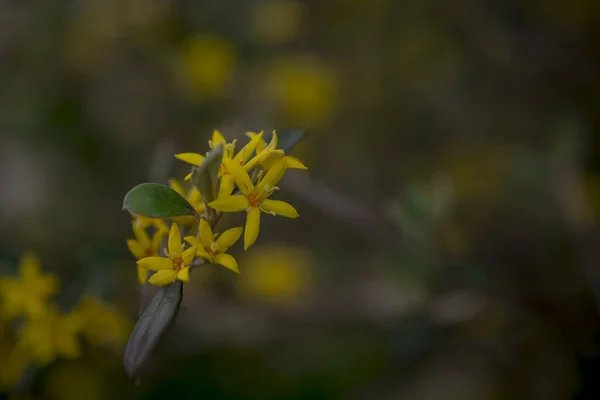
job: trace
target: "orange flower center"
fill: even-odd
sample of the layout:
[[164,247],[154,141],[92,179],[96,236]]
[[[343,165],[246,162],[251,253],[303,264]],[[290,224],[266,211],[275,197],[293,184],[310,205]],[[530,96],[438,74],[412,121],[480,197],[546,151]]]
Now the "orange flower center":
[[257,194],[253,192],[248,197],[248,199],[250,207],[258,207],[261,205],[262,201],[258,195],[259,194]]
[[174,270],[177,271],[181,270],[184,266],[184,262],[182,258],[180,257],[179,257],[172,260]]

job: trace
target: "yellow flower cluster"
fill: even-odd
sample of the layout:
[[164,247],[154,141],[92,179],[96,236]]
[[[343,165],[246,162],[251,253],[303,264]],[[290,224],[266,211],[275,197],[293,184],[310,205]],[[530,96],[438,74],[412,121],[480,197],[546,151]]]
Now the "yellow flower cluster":
[[[261,213],[297,218],[298,214],[295,208],[288,203],[270,198],[278,189],[277,185],[287,169],[308,169],[299,160],[286,154],[282,149],[277,149],[278,137],[275,130],[268,144],[263,137],[263,132],[256,133],[252,132],[246,133],[250,141],[236,152],[237,141],[227,142],[221,133],[215,130],[209,143],[209,148],[214,149],[221,145],[224,150],[218,173],[218,193],[215,199],[209,202],[204,199],[199,189],[193,185],[187,190],[176,180],[170,180],[170,186],[190,203],[200,217],[199,224],[195,224],[196,219],[192,217],[178,217],[173,219],[170,229],[166,228],[164,221],[136,216],[132,225],[135,237],[126,241],[131,252],[138,260],[138,275],[141,285],[148,281],[151,285],[162,286],[176,281],[188,281],[190,268],[198,264],[219,264],[239,274],[237,260],[225,252],[235,244],[244,232],[244,250],[254,244],[259,234]],[[220,215],[228,212],[247,212],[245,228],[238,227],[227,230],[220,235],[213,232],[215,222],[209,215]],[[174,155],[176,158],[192,165],[192,170],[183,180],[190,181],[196,168],[201,166],[205,159],[202,154],[189,152]],[[194,229],[197,235],[183,237],[188,246],[183,242],[180,227]],[[168,230],[168,244],[163,257],[159,253],[160,244]],[[147,279],[148,271],[155,271],[154,275]]]
[[[127,319],[107,305],[91,296],[87,296],[69,313],[63,315],[52,301],[52,296],[58,291],[59,283],[57,277],[43,273],[39,259],[34,254],[26,254],[21,258],[18,277],[0,277],[0,332],[9,333],[0,335],[3,345],[11,349],[0,356],[8,359],[0,373],[0,386],[8,387],[14,384],[28,364],[44,366],[59,358],[77,358],[80,353],[80,337],[85,337],[90,343],[122,346],[130,330],[130,324]],[[14,337],[16,344],[7,344],[5,339],[9,336]],[[11,327],[16,327],[15,331],[11,333]]]

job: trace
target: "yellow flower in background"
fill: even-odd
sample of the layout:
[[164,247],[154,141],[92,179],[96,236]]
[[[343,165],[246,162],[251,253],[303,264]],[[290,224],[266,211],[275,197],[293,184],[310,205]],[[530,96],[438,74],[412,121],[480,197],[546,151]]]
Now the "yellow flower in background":
[[265,73],[266,81],[265,85],[266,93],[270,101],[277,105],[281,105],[287,124],[307,127],[320,125],[326,123],[333,110],[336,96],[336,86],[334,73],[331,69],[314,58],[299,56],[291,56],[280,60],[274,61]]
[[18,333],[17,347],[31,355],[33,361],[38,365],[43,366],[47,365],[57,358],[65,358],[72,359],[77,358],[80,354],[80,347],[77,335],[81,332],[82,324],[81,315],[74,313],[65,315],[61,315],[55,308],[50,307],[41,315],[27,320],[27,321]]
[[259,234],[260,218],[261,211],[274,215],[281,215],[290,218],[296,218],[299,216],[294,207],[287,203],[282,201],[267,199],[271,194],[278,189],[276,185],[283,175],[285,171],[285,163],[280,159],[259,181],[256,186],[254,186],[248,173],[239,165],[231,161],[227,161],[227,166],[235,182],[242,193],[241,195],[234,195],[219,197],[208,205],[217,210],[225,212],[232,212],[247,211],[247,216],[244,234],[244,248],[247,249],[255,242]]
[[299,34],[305,12],[304,6],[301,2],[292,0],[277,1],[269,0],[264,0],[256,3],[252,17],[252,34],[258,39],[270,44],[279,44],[287,42],[294,38]]
[[[126,243],[133,256],[138,260],[147,257],[159,255],[158,254],[163,239],[166,232],[159,230],[155,231],[151,240],[150,238],[144,229],[140,228],[138,224],[134,221],[132,224],[132,228],[136,239],[127,239]],[[138,265],[138,269],[137,273],[140,284],[145,284],[148,277],[148,271]]]
[[235,60],[235,56],[233,46],[223,38],[210,34],[203,34],[191,38],[185,45],[183,50],[181,66],[181,71],[192,91],[201,96],[210,98],[219,96],[223,92],[226,85],[231,79],[233,74]]
[[163,231],[161,232],[167,233],[169,229],[162,219],[156,218],[151,218],[147,217],[137,214],[133,214],[134,221],[141,229],[145,229],[149,227],[152,227],[158,231]]
[[241,295],[265,301],[280,302],[286,302],[296,300],[303,296],[311,286],[312,276],[312,258],[309,252],[301,248],[292,246],[261,246],[259,250],[250,251],[244,255],[243,262],[245,273],[241,274],[237,282],[237,288]]
[[[169,179],[169,186],[187,200],[197,213],[200,214],[204,213],[205,207],[204,200],[199,190],[193,185],[186,191],[181,183],[174,179]],[[196,222],[196,218],[193,216],[182,216],[172,218],[173,221],[179,225],[184,226],[188,226],[192,225]]]
[[48,299],[58,290],[58,281],[56,277],[42,272],[40,262],[35,255],[29,253],[22,256],[19,268],[19,278],[0,278],[0,304],[2,317],[9,318],[18,316],[37,317],[46,313]]
[[132,328],[131,322],[122,314],[117,310],[98,299],[87,294],[80,302],[73,312],[78,315],[81,322],[81,331],[89,341],[90,343],[98,345],[109,345],[116,349],[121,349],[126,342]]
[[191,236],[185,237],[186,241],[196,248],[196,256],[203,258],[208,264],[217,263],[239,274],[238,264],[234,257],[225,252],[238,241],[242,232],[242,227],[232,228],[224,232],[215,240],[212,229],[207,221],[201,218],[199,223],[198,238]]
[[185,282],[189,280],[189,273],[190,265],[194,258],[196,251],[194,247],[189,248],[184,251],[184,245],[181,240],[180,228],[173,222],[169,235],[168,242],[168,253],[165,249],[166,258],[162,257],[147,257],[138,261],[138,265],[148,270],[157,272],[147,281],[156,286],[163,286],[178,280]]
[[[219,172],[220,183],[218,196],[230,195],[234,187],[234,182],[225,164],[225,160],[232,160],[242,165],[246,164],[256,149],[256,147],[262,138],[262,132],[255,134],[248,143],[235,154],[236,139],[228,144],[223,136],[218,130],[214,130],[208,146],[212,149],[222,143],[225,147],[221,166]],[[175,155],[175,157],[199,168],[205,157],[197,153],[181,153]],[[191,172],[185,178],[185,180],[190,180]],[[203,208],[199,213],[205,212]]]

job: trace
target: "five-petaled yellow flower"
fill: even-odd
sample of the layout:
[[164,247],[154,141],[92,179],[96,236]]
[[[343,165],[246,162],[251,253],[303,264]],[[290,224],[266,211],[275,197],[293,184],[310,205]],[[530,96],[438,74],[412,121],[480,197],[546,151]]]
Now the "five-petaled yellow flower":
[[256,186],[254,186],[248,173],[238,164],[226,159],[226,164],[235,182],[242,193],[241,195],[234,195],[219,197],[208,205],[217,210],[225,212],[230,212],[247,211],[247,218],[244,233],[244,248],[247,249],[255,242],[259,234],[260,218],[261,211],[274,215],[281,215],[290,218],[296,218],[299,216],[295,208],[286,202],[268,199],[269,196],[277,189],[276,185],[283,175],[285,171],[285,161],[281,159],[271,167],[271,168],[259,181]]
[[[222,143],[224,147],[223,160],[219,172],[220,183],[218,196],[225,196],[230,195],[234,187],[234,181],[225,163],[226,160],[232,160],[241,165],[248,163],[253,166],[257,163],[253,160],[248,161],[254,152],[262,137],[262,132],[253,135],[248,143],[234,155],[236,140],[228,144],[220,131],[214,130],[212,138],[209,142],[209,146],[212,150],[218,145]],[[175,157],[197,167],[200,166],[204,159],[203,155],[196,153],[181,153],[175,155]],[[260,158],[274,147],[270,145],[259,153]],[[188,181],[191,177],[191,172],[184,178]]]
[[219,264],[239,274],[238,264],[234,257],[225,252],[238,241],[242,232],[242,227],[232,228],[224,232],[215,240],[212,230],[208,222],[204,219],[200,219],[198,238],[191,236],[185,237],[186,241],[196,248],[196,256],[203,258],[206,262]]
[[148,282],[156,286],[162,286],[179,280],[185,282],[189,281],[189,273],[190,265],[194,258],[196,250],[193,246],[184,251],[184,245],[181,240],[180,231],[177,224],[173,223],[170,230],[168,240],[168,251],[165,249],[166,258],[162,257],[147,257],[140,260],[136,263],[144,268],[148,270],[157,271],[154,275],[149,278]]
[[37,317],[46,313],[48,299],[58,290],[58,282],[55,276],[48,274],[44,274],[41,270],[40,262],[36,256],[30,253],[22,256],[19,269],[20,274],[19,278],[4,278],[0,279],[0,292],[2,311],[0,314],[4,317],[9,318],[18,316]]
[[43,366],[48,364],[58,357],[62,357],[72,359],[78,357],[80,353],[80,348],[77,335],[80,333],[82,324],[81,316],[77,313],[73,313],[66,315],[62,315],[53,307],[48,307],[44,314],[28,320],[19,333],[19,338],[17,343],[17,347],[24,350],[29,353],[37,364]]
[[[161,243],[165,234],[165,232],[161,230],[156,230],[151,240],[144,228],[143,229],[134,221],[131,225],[136,239],[128,239],[126,242],[129,249],[133,256],[139,260],[148,257],[157,256],[160,249]],[[145,284],[148,279],[148,270],[138,265],[137,273],[140,284]]]

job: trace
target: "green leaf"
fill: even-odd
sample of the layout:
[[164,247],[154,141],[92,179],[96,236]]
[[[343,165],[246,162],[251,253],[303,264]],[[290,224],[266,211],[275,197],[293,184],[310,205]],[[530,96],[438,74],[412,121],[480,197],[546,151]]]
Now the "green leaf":
[[[306,135],[306,131],[295,129],[297,130],[283,131],[277,133],[278,137],[278,144],[277,148],[284,150],[286,154],[291,151],[293,147],[301,141]],[[267,134],[264,139],[268,144],[272,138],[272,134]]]
[[133,213],[153,218],[167,218],[187,215],[198,216],[192,205],[179,194],[168,186],[154,183],[143,183],[133,188],[126,194],[123,204],[123,209]]
[[131,379],[138,379],[141,368],[155,347],[159,340],[169,327],[174,319],[181,303],[183,295],[183,286],[181,281],[176,282],[162,287],[158,290],[147,307],[141,315],[130,337],[126,347],[123,361],[126,372]]
[[203,197],[207,202],[211,202],[217,197],[218,189],[218,173],[222,162],[223,152],[223,144],[220,144],[210,152],[199,167],[194,167],[192,178],[193,183],[200,191]]

